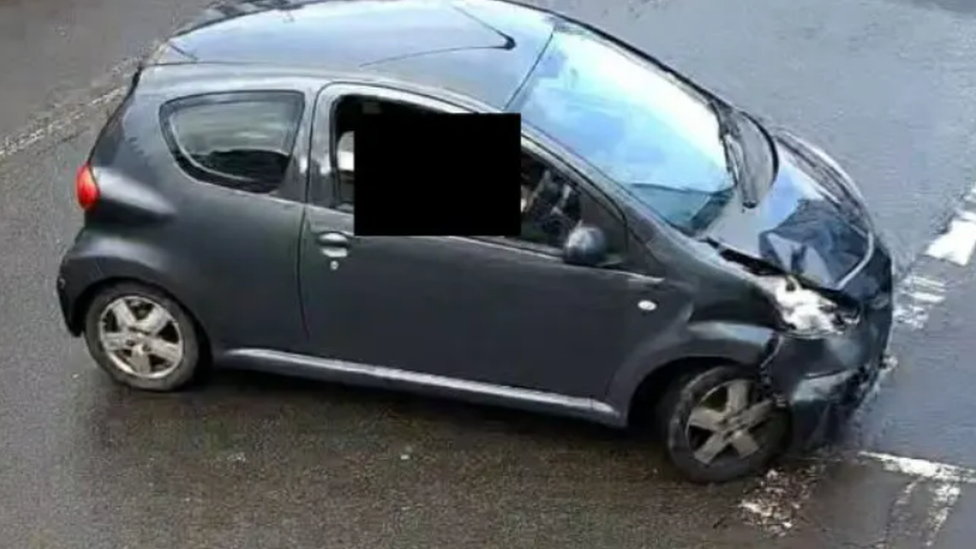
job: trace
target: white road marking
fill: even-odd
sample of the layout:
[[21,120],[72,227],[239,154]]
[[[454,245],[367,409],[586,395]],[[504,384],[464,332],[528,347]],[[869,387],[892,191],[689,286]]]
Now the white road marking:
[[911,288],[919,288],[920,290],[941,292],[945,290],[946,286],[944,282],[931,278],[920,276],[912,276],[910,279]]
[[929,481],[934,481],[942,483],[965,484],[976,484],[976,470],[968,468],[921,459],[868,451],[860,451],[857,456],[880,463],[885,470]]
[[896,507],[906,507],[919,482],[930,482],[935,483],[930,489],[932,500],[927,511],[923,526],[924,547],[932,547],[960,496],[963,485],[976,485],[976,469],[919,459],[866,451],[861,451],[858,456],[880,463],[886,471],[903,474],[915,479],[904,489],[895,504]]
[[[0,162],[13,155],[23,151],[50,137],[73,129],[73,125],[90,113],[92,109],[108,103],[120,97],[124,92],[124,88],[117,85],[119,81],[133,72],[138,64],[139,58],[126,58],[101,75],[89,82],[87,87],[69,92],[71,98],[48,106],[46,110],[50,117],[47,121],[34,123],[0,140]],[[87,95],[95,94],[94,99],[86,99]]]
[[[919,485],[928,484],[931,502],[922,521],[921,537],[925,547],[933,547],[960,496],[963,485],[976,485],[976,470],[958,466],[921,459],[861,450],[856,456],[866,461],[880,464],[884,470],[911,477],[911,481],[902,489],[892,508],[892,515],[903,515],[917,493]],[[811,497],[814,486],[826,469],[827,461],[819,461],[799,471],[786,474],[771,470],[761,481],[759,488],[740,502],[739,507],[745,514],[746,522],[762,530],[767,534],[779,537],[787,534],[795,527],[804,503]]]
[[911,510],[911,501],[918,487],[923,481],[917,478],[906,484],[890,509],[888,515],[884,540],[878,544],[878,549],[891,549],[899,546],[903,547],[907,544],[901,542],[905,536],[916,529],[911,522],[912,515]]
[[886,520],[883,540],[877,544],[877,549],[893,549],[897,547],[905,547],[910,545],[911,541],[917,541],[921,538],[916,534],[912,534],[920,529],[914,523],[919,521],[913,515],[911,503],[917,489],[924,481],[919,478],[915,478],[906,484],[890,509]]
[[918,291],[906,292],[906,294],[915,301],[932,304],[937,304],[942,302],[945,298],[944,296],[926,292]]
[[944,483],[934,486],[933,502],[924,527],[926,533],[925,542],[925,547],[932,547],[937,539],[938,536],[952,509],[956,503],[962,490],[958,484],[950,483]]
[[[925,253],[932,258],[951,262],[963,266],[967,265],[971,259],[976,245],[976,214],[966,209],[961,209],[950,222],[949,227],[930,244]],[[976,185],[974,185],[963,199],[962,203],[976,203]]]
[[[876,452],[861,451],[859,457],[878,463],[887,471],[912,477],[895,502],[893,513],[906,508],[921,482],[930,485],[931,502],[926,511],[922,533],[925,547],[932,547],[960,496],[963,485],[976,484],[976,470],[943,463]],[[924,327],[933,309],[945,301],[947,293],[947,283],[927,275],[935,270],[929,266],[909,275],[897,288],[894,315],[897,326],[919,331]],[[976,213],[970,210],[976,209],[976,184],[962,200],[957,214],[950,222],[948,229],[933,240],[926,249],[925,255],[931,258],[965,266],[969,264],[976,248]],[[885,372],[873,388],[866,400],[873,399],[885,377],[891,374],[893,367]]]
[[976,247],[976,222],[963,218],[952,219],[947,231],[936,238],[928,247],[926,255],[938,259],[952,262],[962,266],[968,264]]
[[0,147],[0,162],[10,156],[27,149],[41,141],[72,128],[74,124],[89,114],[93,108],[109,103],[121,97],[125,93],[125,88],[115,88],[91,100],[88,104],[69,111],[44,125],[29,132],[6,139]]
[[918,330],[924,327],[934,306],[940,304],[945,300],[946,284],[933,278],[917,275],[909,275],[899,286],[896,292],[894,318],[897,323],[913,330]]
[[921,482],[921,479],[917,478],[907,484],[899,495],[894,504],[894,509],[901,509],[908,505],[915,490]]

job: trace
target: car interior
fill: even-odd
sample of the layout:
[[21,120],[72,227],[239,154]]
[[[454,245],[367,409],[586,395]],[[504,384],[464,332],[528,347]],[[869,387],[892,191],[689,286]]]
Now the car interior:
[[339,201],[338,208],[345,211],[353,212],[354,196],[354,151],[355,133],[364,116],[382,115],[420,114],[425,113],[422,109],[391,101],[382,101],[363,97],[351,96],[342,99],[336,109],[334,128],[334,135],[337,136],[335,161],[338,174],[338,193]]
[[[566,236],[581,220],[581,207],[580,192],[569,180],[553,171],[544,163],[530,154],[523,152],[521,163],[521,178],[522,240],[547,247],[559,247]],[[335,161],[338,174],[339,209],[352,212],[354,200],[354,149],[356,129],[363,117],[381,114],[412,114],[425,113],[423,109],[391,101],[383,101],[370,98],[351,96],[341,100],[337,108],[335,117],[336,153]]]
[[523,152],[521,176],[522,213],[521,239],[548,247],[560,247],[570,231],[582,221],[582,211],[580,191],[568,180],[531,155]]

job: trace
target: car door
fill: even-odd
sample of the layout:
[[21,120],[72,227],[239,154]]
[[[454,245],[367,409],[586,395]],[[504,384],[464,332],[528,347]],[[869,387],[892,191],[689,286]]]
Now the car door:
[[[338,190],[332,167],[339,163],[332,117],[335,105],[347,94],[362,94],[454,113],[463,109],[413,94],[350,86],[330,86],[322,93],[316,109],[311,162],[314,173],[312,195],[301,238],[300,285],[312,352],[322,358],[342,360],[342,366],[400,381],[448,385],[461,380],[589,398],[602,397],[612,375],[633,348],[635,330],[659,322],[640,307],[655,279],[619,269],[586,268],[563,263],[557,246],[533,236],[522,238],[407,237],[358,237],[352,233],[354,209]],[[587,207],[601,211],[600,221],[616,241],[621,258],[627,258],[627,233],[622,217],[602,196],[588,195]],[[525,140],[526,154],[549,161],[554,160],[530,141]]]

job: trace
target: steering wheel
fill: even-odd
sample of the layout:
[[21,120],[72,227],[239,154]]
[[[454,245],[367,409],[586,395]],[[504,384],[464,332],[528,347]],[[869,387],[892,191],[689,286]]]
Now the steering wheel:
[[579,198],[579,192],[570,183],[558,180],[548,168],[543,174],[538,185],[527,201],[526,207],[523,211],[523,223],[529,222],[548,235],[553,241],[561,240],[572,227],[579,223],[581,216]]

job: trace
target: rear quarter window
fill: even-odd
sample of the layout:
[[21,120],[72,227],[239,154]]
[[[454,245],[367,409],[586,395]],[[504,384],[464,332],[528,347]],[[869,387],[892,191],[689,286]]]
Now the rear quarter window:
[[304,107],[304,96],[300,92],[248,92],[201,95],[174,100],[163,105],[160,115],[164,136],[171,152],[183,171],[193,178],[207,183],[264,195],[276,191],[284,180],[292,159],[292,154]]

